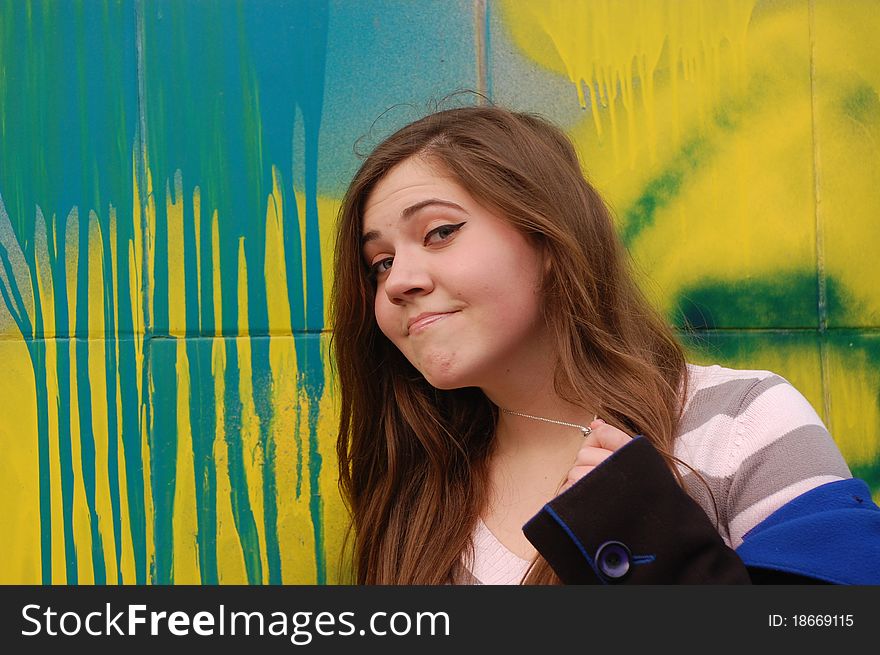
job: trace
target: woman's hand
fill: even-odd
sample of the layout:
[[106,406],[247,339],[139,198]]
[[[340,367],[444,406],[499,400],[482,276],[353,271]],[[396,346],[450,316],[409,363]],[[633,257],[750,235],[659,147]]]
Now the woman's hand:
[[577,454],[575,462],[569,471],[566,480],[558,492],[561,494],[610,456],[614,452],[632,440],[631,436],[597,418],[589,426],[592,430],[591,434],[587,436]]

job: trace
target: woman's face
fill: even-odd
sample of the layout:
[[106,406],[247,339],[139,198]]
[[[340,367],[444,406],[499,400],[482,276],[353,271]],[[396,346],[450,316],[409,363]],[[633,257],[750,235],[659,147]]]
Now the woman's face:
[[488,389],[510,375],[529,374],[536,353],[545,351],[547,328],[541,316],[540,286],[544,268],[539,251],[515,228],[482,206],[441,168],[420,158],[409,158],[392,169],[376,186],[366,201],[362,229],[362,253],[376,280],[375,313],[379,328],[435,388],[448,389],[476,386]]

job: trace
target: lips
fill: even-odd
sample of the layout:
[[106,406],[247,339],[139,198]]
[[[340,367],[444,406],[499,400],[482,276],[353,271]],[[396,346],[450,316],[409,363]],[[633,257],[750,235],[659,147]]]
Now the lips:
[[457,312],[453,311],[454,312],[429,312],[423,313],[411,319],[408,323],[408,333],[411,334],[418,332],[428,326]]

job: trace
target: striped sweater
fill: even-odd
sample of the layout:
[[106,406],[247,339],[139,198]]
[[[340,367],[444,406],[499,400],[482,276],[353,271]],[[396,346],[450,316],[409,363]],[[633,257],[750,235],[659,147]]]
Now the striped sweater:
[[[688,466],[679,465],[686,489],[716,525],[724,542],[735,550],[749,530],[786,503],[807,491],[826,483],[852,477],[848,467],[818,415],[805,398],[783,378],[769,371],[734,370],[715,365],[709,367],[688,365],[688,391],[675,445],[675,455]],[[517,584],[530,564],[505,548],[480,520],[474,532],[475,558],[468,568],[478,584]]]

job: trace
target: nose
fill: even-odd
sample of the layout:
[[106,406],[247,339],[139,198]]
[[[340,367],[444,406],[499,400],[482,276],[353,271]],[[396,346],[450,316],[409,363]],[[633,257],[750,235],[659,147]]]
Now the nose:
[[433,277],[422,258],[403,255],[398,252],[395,256],[385,281],[384,290],[391,303],[399,305],[405,303],[410,299],[430,292],[434,289]]

